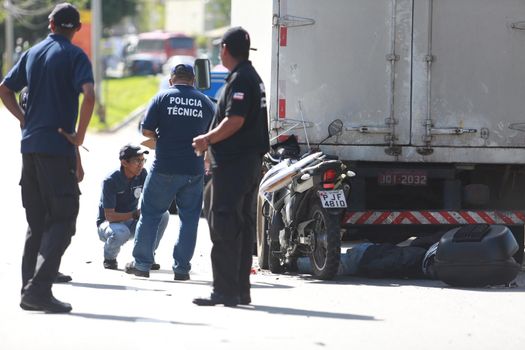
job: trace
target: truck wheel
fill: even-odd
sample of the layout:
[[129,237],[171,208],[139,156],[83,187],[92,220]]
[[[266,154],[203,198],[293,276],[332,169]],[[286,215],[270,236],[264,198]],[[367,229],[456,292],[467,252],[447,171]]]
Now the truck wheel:
[[270,209],[268,203],[260,196],[258,196],[257,201],[257,217],[256,236],[257,254],[259,267],[262,269],[268,269],[268,256],[269,252],[268,241],[268,229],[270,225],[269,214]]
[[310,225],[310,233],[312,240],[312,250],[309,255],[313,276],[322,280],[328,280],[333,278],[336,274],[338,270],[340,262],[341,239],[340,234],[340,215],[330,215],[320,204],[316,203],[310,208],[310,218],[315,219]]

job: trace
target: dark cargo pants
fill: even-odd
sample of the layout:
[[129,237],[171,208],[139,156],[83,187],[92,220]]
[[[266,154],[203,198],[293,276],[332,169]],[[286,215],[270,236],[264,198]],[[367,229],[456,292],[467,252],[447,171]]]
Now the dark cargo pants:
[[250,294],[250,277],[255,230],[255,211],[257,194],[261,171],[261,155],[247,155],[227,162],[223,162],[213,171],[212,180],[212,195],[209,222],[211,239],[213,243],[211,255],[214,283],[213,281],[214,292],[233,297]]
[[79,189],[76,176],[76,161],[75,157],[38,154],[22,154],[22,174],[20,182],[22,195],[22,202],[25,209],[28,226],[22,262],[22,293],[44,298],[51,295],[51,286],[57,274],[63,254],[70,243],[76,229],[76,221],[79,209]]

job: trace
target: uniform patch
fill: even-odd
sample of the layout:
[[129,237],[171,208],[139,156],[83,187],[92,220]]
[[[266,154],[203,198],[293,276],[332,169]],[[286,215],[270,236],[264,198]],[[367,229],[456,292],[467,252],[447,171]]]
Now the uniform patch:
[[240,92],[235,92],[232,97],[235,100],[243,100],[244,98],[244,93]]

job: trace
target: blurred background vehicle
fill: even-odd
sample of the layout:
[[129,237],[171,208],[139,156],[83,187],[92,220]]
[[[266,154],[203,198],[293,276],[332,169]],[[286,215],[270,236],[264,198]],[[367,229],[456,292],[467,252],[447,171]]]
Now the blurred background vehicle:
[[128,56],[126,67],[127,73],[130,75],[154,75],[158,74],[162,72],[163,58],[158,55],[146,53],[139,53]]
[[139,34],[136,46],[131,50],[131,54],[127,58],[126,67],[129,75],[138,75],[157,74],[162,72],[162,67],[170,57],[181,55],[195,57],[197,49],[194,38],[185,34],[177,33],[169,33],[161,31],[153,31]]
[[[219,97],[225,82],[225,80],[229,72],[224,66],[220,65],[216,65],[211,71],[211,85],[209,89],[203,90],[199,90],[209,97],[215,102]],[[162,68],[163,75],[160,79],[159,86],[159,91],[169,88],[169,84],[170,72],[172,68],[179,64],[187,64],[194,65],[195,58],[191,56],[181,55],[177,55],[169,58]]]
[[162,69],[162,73],[165,75],[169,75],[172,68],[179,64],[188,64],[193,66],[194,65],[195,57],[190,55],[175,55],[170,57],[169,57],[165,64],[163,65]]
[[133,34],[128,35],[113,36],[103,39],[102,46],[103,44],[103,69],[104,77],[113,78],[120,78],[124,76],[127,58],[131,53],[132,50],[136,47],[138,40],[138,36]]

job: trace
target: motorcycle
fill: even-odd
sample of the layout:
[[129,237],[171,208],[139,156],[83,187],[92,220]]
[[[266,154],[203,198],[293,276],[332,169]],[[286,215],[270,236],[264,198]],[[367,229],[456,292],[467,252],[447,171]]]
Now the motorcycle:
[[[340,221],[347,206],[347,201],[350,191],[350,178],[356,175],[347,169],[344,163],[335,157],[331,157],[316,149],[311,150],[299,158],[299,146],[293,134],[287,141],[272,146],[272,151],[265,155],[263,164],[266,172],[260,183],[257,210],[257,249],[260,268],[267,268],[274,273],[297,270],[297,260],[302,257],[308,257],[311,265],[311,270],[314,277],[324,280],[333,279],[339,268],[341,245]],[[326,140],[341,133],[343,125],[342,120],[335,120],[329,125],[328,132],[329,136],[319,144],[317,148]]]

